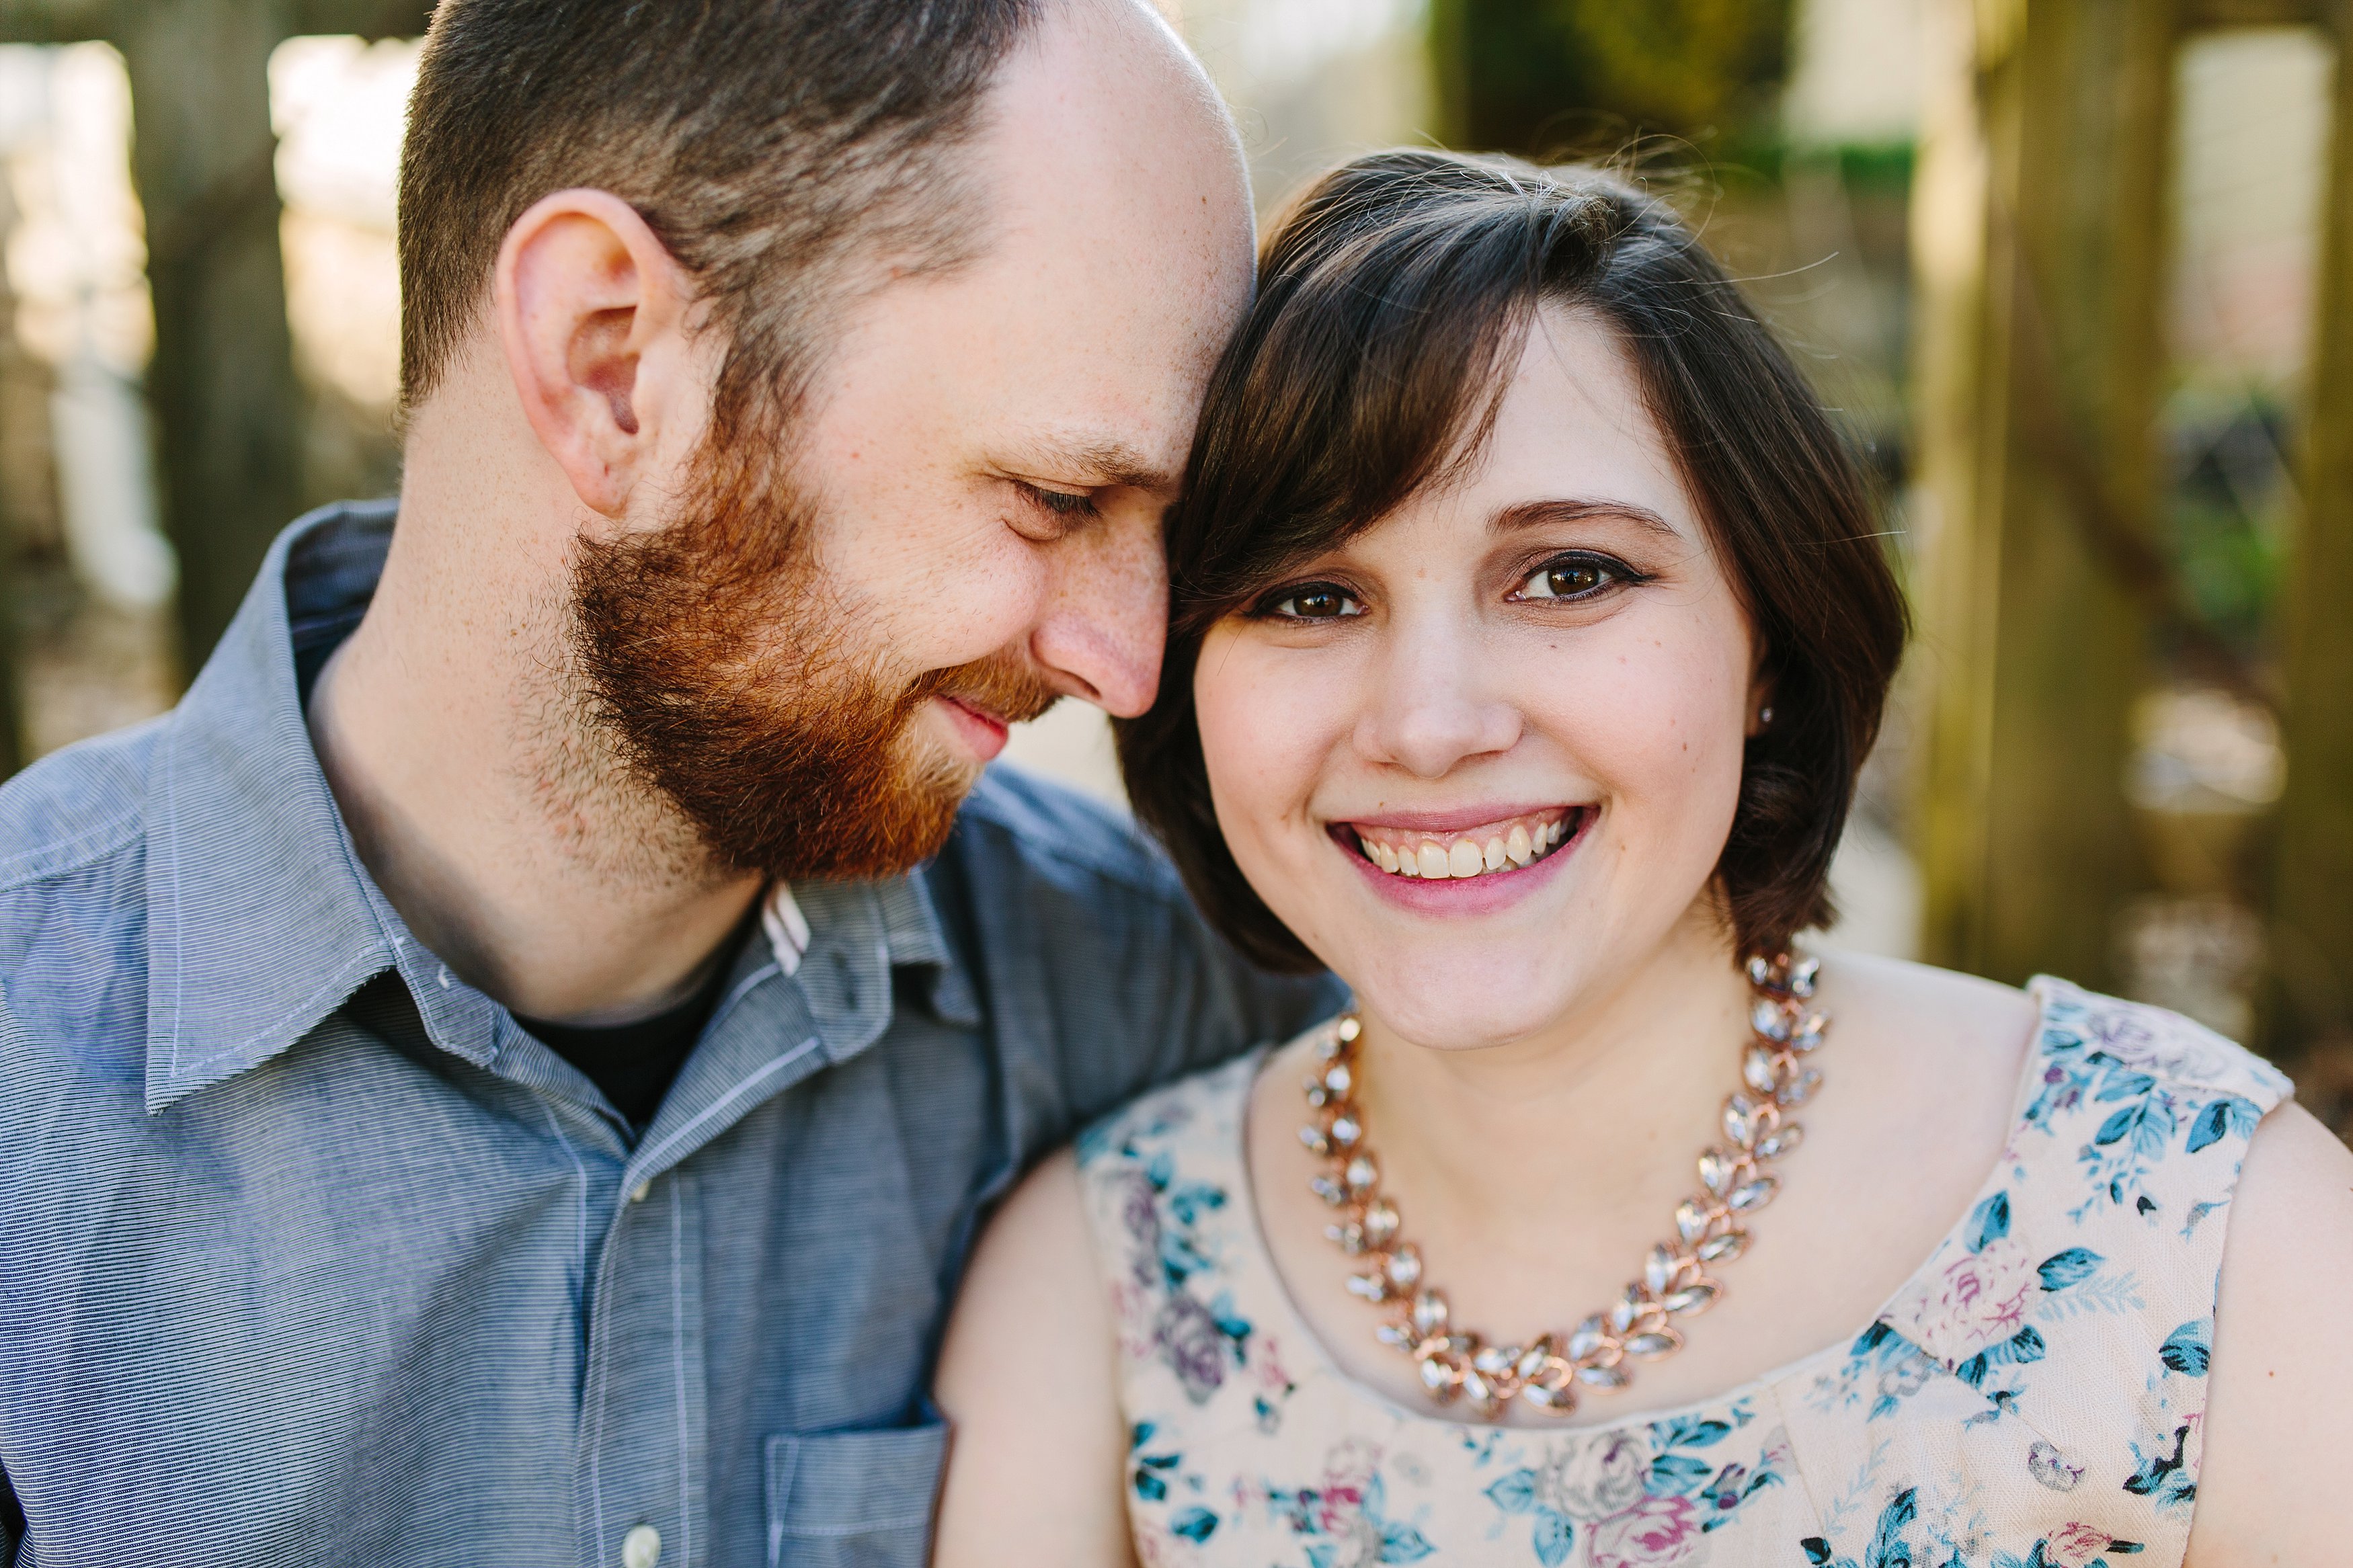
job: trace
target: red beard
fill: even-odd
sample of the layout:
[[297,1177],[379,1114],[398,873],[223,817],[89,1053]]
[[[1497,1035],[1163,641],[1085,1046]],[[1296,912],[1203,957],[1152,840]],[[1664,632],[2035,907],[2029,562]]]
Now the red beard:
[[724,460],[709,448],[691,469],[702,504],[654,534],[582,542],[572,583],[576,646],[598,722],[637,775],[677,805],[725,867],[784,879],[883,877],[901,873],[938,853],[978,769],[924,749],[911,725],[927,699],[948,696],[1012,723],[1038,717],[1058,695],[1018,657],[1003,652],[968,665],[892,679],[881,650],[860,647],[853,615],[819,578],[806,544],[813,508],[766,465]]

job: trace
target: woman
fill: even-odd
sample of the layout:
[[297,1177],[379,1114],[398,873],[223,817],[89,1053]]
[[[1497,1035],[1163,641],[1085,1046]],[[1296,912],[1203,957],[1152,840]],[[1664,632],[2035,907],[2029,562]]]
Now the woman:
[[1131,791],[1213,921],[1264,963],[1329,966],[1354,987],[1356,1011],[1293,1043],[1146,1097],[1031,1176],[983,1241],[944,1353],[939,1394],[958,1428],[940,1527],[945,1564],[1412,1563],[2121,1565],[2339,1561],[2343,1531],[2324,1484],[2352,1431],[2353,1157],[2290,1102],[2274,1070],[2183,1018],[2043,981],[2026,993],[1906,963],[1786,957],[1794,933],[1829,919],[1825,873],[1902,645],[1903,614],[1857,474],[1800,377],[1687,230],[1660,205],[1597,174],[1398,152],[1327,175],[1266,241],[1261,298],[1213,387],[1171,556],[1176,599],[1160,703],[1121,738]]

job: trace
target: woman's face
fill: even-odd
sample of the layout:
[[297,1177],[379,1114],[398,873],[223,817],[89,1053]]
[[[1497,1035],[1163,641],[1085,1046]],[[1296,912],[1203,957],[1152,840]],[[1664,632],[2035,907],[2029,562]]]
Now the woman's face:
[[1633,368],[1609,331],[1581,313],[1547,307],[1526,336],[1486,450],[1459,479],[1425,487],[1393,515],[1215,625],[1202,646],[1193,685],[1217,816],[1241,869],[1270,908],[1394,1030],[1427,1047],[1477,1047],[1525,1037],[1637,975],[1704,893],[1731,824],[1760,693],[1749,623],[1715,549],[1640,396]]

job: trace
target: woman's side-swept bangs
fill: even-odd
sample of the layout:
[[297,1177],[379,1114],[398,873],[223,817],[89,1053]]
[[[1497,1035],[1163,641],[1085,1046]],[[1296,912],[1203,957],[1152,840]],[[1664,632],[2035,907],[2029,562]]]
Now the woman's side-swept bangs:
[[[1303,560],[1338,547],[1479,447],[1504,390],[1495,367],[1534,310],[1540,270],[1518,202],[1491,199],[1477,211],[1478,191],[1462,189],[1453,163],[1393,153],[1345,166],[1311,187],[1272,225],[1261,258],[1260,295],[1205,404],[1187,479],[1187,500],[1171,518],[1170,559],[1187,573],[1176,589],[1179,615],[1202,628]],[[1425,184],[1429,199],[1417,204],[1413,188]]]
[[1779,949],[1799,930],[1829,921],[1828,868],[1907,631],[1905,605],[1879,543],[1868,485],[1820,401],[1734,286],[1670,208],[1603,172],[1417,150],[1370,154],[1316,181],[1277,219],[1261,247],[1259,298],[1210,381],[1181,501],[1170,520],[1171,638],[1155,708],[1117,728],[1122,767],[1138,817],[1162,837],[1205,915],[1253,960],[1276,970],[1313,969],[1317,962],[1249,888],[1215,823],[1191,690],[1206,630],[1306,560],[1334,549],[1479,456],[1508,384],[1504,371],[1540,306],[1578,308],[1613,330],[1630,354],[1645,400],[1743,596],[1774,685],[1775,724],[1748,743],[1739,809],[1716,873],[1736,942],[1745,952]]

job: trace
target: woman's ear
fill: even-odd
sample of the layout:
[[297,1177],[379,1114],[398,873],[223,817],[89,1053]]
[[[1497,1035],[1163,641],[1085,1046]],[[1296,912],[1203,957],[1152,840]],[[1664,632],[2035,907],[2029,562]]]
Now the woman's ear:
[[638,480],[655,469],[681,433],[662,426],[701,413],[698,401],[686,395],[692,373],[687,340],[691,291],[685,273],[633,206],[607,191],[579,189],[552,193],[525,212],[504,236],[494,271],[493,309],[512,375],[531,426],[586,507],[607,517],[622,517]]
[[1748,704],[1745,728],[1746,738],[1755,739],[1772,727],[1775,716],[1772,704],[1776,682],[1771,675],[1760,668],[1752,678],[1747,696]]

